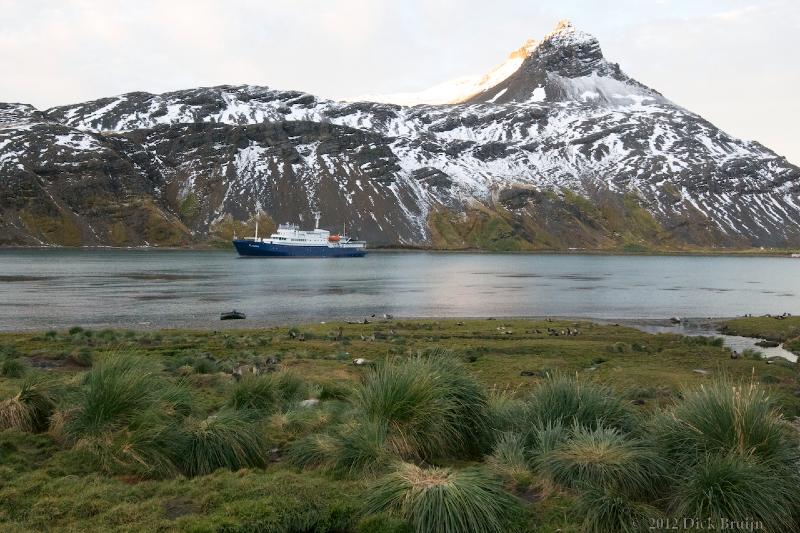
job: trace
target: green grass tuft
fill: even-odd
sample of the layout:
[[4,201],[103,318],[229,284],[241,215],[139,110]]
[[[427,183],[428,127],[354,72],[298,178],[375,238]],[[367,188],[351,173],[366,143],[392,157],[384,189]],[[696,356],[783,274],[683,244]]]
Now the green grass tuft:
[[234,386],[230,399],[230,405],[236,409],[242,409],[255,410],[266,413],[270,413],[280,409],[291,409],[309,393],[309,387],[302,378],[291,372],[280,372],[280,373],[261,375],[246,375]]
[[596,428],[602,426],[614,428],[627,432],[632,430],[637,422],[632,409],[609,389],[591,382],[578,380],[574,377],[557,374],[550,376],[537,386],[529,398],[529,406],[526,415],[529,424],[536,426],[548,423],[559,423],[569,426],[576,424],[590,428]]
[[522,430],[524,426],[525,415],[527,407],[526,403],[522,400],[514,396],[510,390],[494,390],[489,397],[489,416],[493,430],[503,432],[517,430]]
[[77,366],[87,368],[91,367],[93,365],[94,359],[92,352],[89,349],[83,348],[70,353],[69,358],[70,361]]
[[183,435],[178,427],[174,426],[169,418],[150,410],[139,413],[132,418],[128,427],[118,431],[108,431],[87,435],[76,442],[75,447],[76,451],[89,453],[90,460],[94,461],[99,469],[110,474],[135,475],[140,477],[161,479],[173,476],[179,472],[178,463],[180,459],[179,453],[183,445]]
[[476,453],[484,448],[488,440],[488,398],[483,387],[467,374],[460,362],[448,357],[416,357],[388,360],[369,373],[353,395],[356,408],[363,417],[375,423],[385,423],[389,431],[388,445],[399,456],[405,458],[432,459],[438,456]]
[[315,433],[306,436],[294,442],[289,448],[287,457],[290,463],[300,468],[323,467],[329,468],[332,463],[337,449],[338,443],[334,437],[328,434],[322,433]]
[[[578,495],[575,505],[575,513],[582,519],[581,530],[587,533],[635,533],[651,531],[658,519],[664,514],[653,506],[633,501],[626,496],[613,490],[593,488],[589,487],[582,490]],[[666,524],[673,522],[662,521]],[[683,525],[682,520],[678,524]]]
[[50,392],[44,383],[28,379],[23,382],[18,392],[9,398],[0,401],[0,430],[11,429],[16,429],[33,433],[45,431],[48,426],[50,417],[54,409],[54,402]]
[[755,384],[735,385],[722,380],[685,393],[684,399],[676,405],[670,413],[657,417],[653,425],[657,440],[663,443],[671,457],[681,461],[690,463],[711,453],[726,455],[732,453],[745,457],[753,457],[766,464],[777,465],[790,464],[799,460],[800,455],[793,430],[777,410],[773,399],[768,396],[764,389]]
[[553,422],[549,421],[545,423],[538,423],[529,428],[523,436],[526,444],[527,450],[530,455],[530,462],[537,470],[541,468],[541,460],[550,452],[560,447],[570,436],[570,430],[558,422]]
[[505,492],[501,481],[486,471],[478,468],[458,470],[447,468],[432,468],[424,469],[411,464],[402,463],[392,472],[377,482],[368,495],[365,504],[366,514],[388,512],[407,521],[417,533],[503,533],[509,531],[510,518],[516,509],[515,500]]
[[371,475],[377,473],[390,463],[392,459],[386,445],[388,430],[387,426],[384,422],[367,420],[347,425],[338,431],[335,438],[335,448],[330,467],[335,474],[348,476],[361,475]]
[[149,409],[155,409],[167,414],[186,415],[191,408],[191,399],[187,389],[164,380],[160,373],[144,362],[134,357],[121,355],[115,355],[95,365],[85,376],[83,384],[78,395],[78,408],[71,418],[67,421],[64,428],[67,436],[75,440],[84,436],[117,430],[126,426],[137,416]]
[[27,369],[24,363],[15,357],[9,356],[0,357],[0,376],[7,378],[20,378],[24,376]]
[[492,454],[487,458],[486,462],[490,469],[505,479],[512,481],[517,487],[524,487],[530,485],[533,480],[529,460],[529,452],[525,446],[525,440],[522,435],[512,432],[505,432],[500,434],[496,441]]
[[582,490],[589,487],[614,490],[625,494],[643,496],[655,494],[660,486],[659,482],[666,470],[664,465],[652,448],[639,440],[633,439],[614,429],[600,427],[595,429],[574,427],[570,438],[554,449],[544,454],[539,461],[541,471],[557,484],[567,488]]
[[252,418],[247,412],[225,409],[202,420],[190,421],[186,430],[185,444],[180,454],[182,469],[188,476],[194,476],[208,474],[220,468],[235,470],[246,467],[262,467],[266,462],[263,436],[258,425],[252,423]]
[[716,524],[721,524],[723,520],[760,522],[765,530],[783,532],[799,531],[798,514],[800,507],[800,498],[797,493],[797,484],[782,482],[772,473],[746,458],[733,454],[721,456],[709,454],[688,471],[688,477],[677,485],[672,512],[677,516],[685,516],[711,518]]
[[270,375],[258,376],[245,375],[234,387],[230,399],[230,405],[236,409],[250,409],[270,412],[275,409],[278,403],[278,392],[274,381]]

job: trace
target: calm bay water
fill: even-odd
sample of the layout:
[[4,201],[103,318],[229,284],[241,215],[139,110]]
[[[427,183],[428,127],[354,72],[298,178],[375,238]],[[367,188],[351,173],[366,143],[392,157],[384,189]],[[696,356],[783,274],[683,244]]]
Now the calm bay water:
[[774,257],[715,257],[558,255],[401,252],[374,252],[362,259],[241,259],[232,251],[102,250],[0,250],[0,330],[48,329],[78,325],[96,327],[220,327],[219,313],[234,308],[247,312],[248,320],[225,324],[246,327],[337,319],[358,319],[374,314],[390,313],[399,316],[560,316],[617,319],[666,318],[673,316],[713,317],[786,312],[800,315],[800,260]]

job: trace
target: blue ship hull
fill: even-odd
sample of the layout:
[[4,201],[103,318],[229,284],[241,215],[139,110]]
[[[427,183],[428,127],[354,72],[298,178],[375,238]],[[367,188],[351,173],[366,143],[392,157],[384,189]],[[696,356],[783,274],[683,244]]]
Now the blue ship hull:
[[365,248],[332,247],[324,246],[306,246],[273,244],[260,242],[255,242],[251,240],[234,240],[233,243],[239,255],[250,257],[362,257],[367,254]]

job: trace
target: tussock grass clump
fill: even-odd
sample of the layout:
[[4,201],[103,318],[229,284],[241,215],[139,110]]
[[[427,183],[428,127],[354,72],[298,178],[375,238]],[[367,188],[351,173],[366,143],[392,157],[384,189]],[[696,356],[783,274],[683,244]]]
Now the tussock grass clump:
[[94,360],[93,355],[91,351],[87,349],[80,349],[70,353],[68,357],[69,361],[77,366],[87,368],[92,366]]
[[580,489],[589,487],[608,488],[627,494],[644,496],[654,494],[658,486],[657,480],[664,474],[665,468],[652,448],[641,441],[626,436],[615,429],[601,427],[594,429],[574,427],[570,439],[542,456],[539,463],[541,469],[553,482],[567,488]]
[[220,369],[219,363],[215,360],[208,357],[199,357],[194,360],[192,365],[195,372],[199,374],[210,374],[218,372]]
[[269,412],[282,408],[289,408],[300,400],[304,399],[309,389],[302,378],[291,372],[280,372],[280,373],[261,375],[246,375],[234,386],[230,399],[230,405],[236,409],[245,409]]
[[182,446],[180,423],[192,410],[192,399],[188,389],[166,380],[156,368],[137,358],[116,353],[96,364],[84,377],[75,397],[75,403],[59,411],[51,426],[51,435],[66,444],[73,444],[76,451],[88,452],[100,469],[108,473],[131,474],[146,477],[163,478],[178,472],[177,461],[178,453]]
[[306,434],[313,431],[322,431],[335,424],[339,423],[348,413],[350,406],[343,402],[330,400],[317,407],[309,408],[296,405],[290,409],[273,415],[271,421],[280,427],[282,431],[296,435]]
[[763,352],[750,348],[746,348],[748,349],[743,350],[742,355],[743,358],[753,360],[763,360],[764,356]]
[[388,428],[383,421],[354,421],[335,428],[329,432],[309,435],[296,441],[289,449],[289,461],[300,468],[321,467],[339,476],[371,475],[380,471],[393,461],[393,457],[387,447]]
[[290,371],[284,371],[272,375],[277,389],[282,400],[287,403],[295,402],[304,399],[307,393],[307,386],[302,377],[295,373]]
[[581,529],[587,533],[638,533],[650,530],[651,520],[656,519],[663,514],[655,507],[631,500],[627,496],[612,490],[587,487],[579,493],[574,509],[577,515],[582,518]]
[[7,378],[19,378],[23,377],[27,369],[24,363],[16,357],[10,356],[5,356],[0,359],[0,376]]
[[489,396],[489,416],[492,427],[495,431],[505,432],[510,431],[521,431],[524,427],[524,423],[527,406],[523,400],[514,396],[513,391],[507,390],[493,390]]
[[435,532],[446,533],[498,533],[510,531],[509,520],[515,508],[515,501],[503,488],[501,481],[484,470],[476,468],[457,470],[446,468],[433,468],[425,469],[411,464],[403,463],[377,483],[367,497],[364,510],[369,514],[387,512],[406,520],[417,533]]
[[65,433],[73,439],[123,428],[144,411],[155,409],[165,414],[186,415],[191,409],[191,396],[186,388],[171,384],[150,366],[135,357],[115,355],[95,365],[86,375],[78,395],[78,405],[70,420],[64,426]]
[[677,485],[677,492],[674,498],[673,511],[676,516],[696,516],[709,517],[719,524],[724,520],[733,521],[760,521],[764,529],[771,531],[798,531],[798,511],[800,507],[800,499],[797,494],[797,484],[783,482],[772,473],[752,461],[737,455],[710,455],[705,457],[689,470],[687,478]]
[[251,417],[244,411],[225,409],[202,420],[191,421],[186,429],[185,442],[180,454],[182,469],[188,476],[194,476],[208,474],[220,468],[235,470],[246,467],[262,467],[266,462],[266,455],[262,436],[258,425],[252,423]]
[[354,403],[359,414],[370,421],[386,423],[389,433],[388,442],[391,449],[401,457],[427,460],[443,456],[476,453],[485,447],[488,440],[488,398],[482,386],[467,374],[459,362],[449,357],[426,357],[417,356],[407,359],[395,359],[384,362],[367,375],[354,394]]
[[7,357],[14,358],[19,357],[20,353],[18,347],[14,344],[0,344],[0,357]]
[[320,389],[318,394],[316,397],[321,400],[345,400],[349,398],[352,392],[352,388],[340,383],[328,381],[317,384]]
[[106,431],[81,438],[75,445],[76,450],[89,452],[100,469],[106,472],[118,474],[134,474],[142,477],[155,478],[165,478],[178,474],[179,453],[182,448],[183,438],[180,428],[173,425],[167,418],[152,411],[144,411],[133,418],[129,426],[119,431]]
[[338,431],[334,440],[335,448],[332,458],[330,467],[333,472],[339,475],[351,476],[361,474],[374,474],[390,463],[392,459],[386,446],[388,431],[386,423],[381,421],[364,421],[348,425]]
[[530,462],[536,469],[540,469],[542,459],[545,455],[561,446],[571,435],[570,430],[559,422],[547,422],[545,423],[539,423],[529,428],[524,435],[527,448],[531,456]]
[[250,409],[270,411],[276,407],[278,402],[278,392],[273,379],[270,375],[258,376],[245,375],[234,387],[230,399],[230,405],[236,409]]
[[800,498],[797,487],[800,482],[800,449],[796,433],[783,418],[766,392],[755,384],[737,385],[721,380],[686,393],[683,399],[669,412],[656,417],[652,425],[653,436],[661,445],[679,475],[674,484],[671,506],[678,513],[700,513],[704,516],[736,521],[759,520],[769,531],[795,531],[800,529]]
[[510,479],[518,486],[527,486],[533,481],[529,461],[529,453],[525,446],[525,440],[522,435],[512,432],[503,432],[497,438],[491,455],[487,457],[486,462],[490,469],[506,479]]
[[314,433],[295,441],[289,449],[287,456],[289,461],[294,465],[300,468],[321,467],[329,467],[336,452],[338,444],[333,436],[325,433]]
[[726,455],[731,453],[744,457],[752,457],[763,463],[773,466],[788,465],[800,461],[800,451],[792,429],[776,408],[774,401],[764,390],[755,384],[743,385],[733,385],[724,381],[719,381],[685,393],[684,399],[675,406],[670,413],[657,417],[653,425],[654,431],[659,441],[663,443],[672,457],[680,461],[692,463],[710,453]]
[[49,419],[54,409],[54,402],[49,391],[44,383],[31,380],[26,380],[15,395],[0,402],[0,430],[9,429],[16,429],[29,432],[38,432],[45,431],[48,427]]
[[724,344],[724,338],[720,337],[706,336],[684,336],[680,339],[682,343],[689,346],[705,346],[722,347]]
[[535,425],[550,423],[558,423],[568,426],[576,424],[589,428],[596,428],[602,426],[618,429],[625,432],[633,430],[636,425],[636,418],[631,408],[609,389],[600,385],[586,381],[581,381],[574,377],[557,374],[548,376],[533,392],[528,400],[529,406],[526,415],[529,423]]
[[621,342],[617,342],[613,344],[606,347],[606,350],[611,353],[626,353],[630,351],[632,346],[627,343]]

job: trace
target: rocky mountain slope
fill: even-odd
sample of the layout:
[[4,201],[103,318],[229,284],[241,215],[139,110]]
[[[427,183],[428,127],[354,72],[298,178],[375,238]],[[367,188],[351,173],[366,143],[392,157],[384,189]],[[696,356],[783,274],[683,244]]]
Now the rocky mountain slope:
[[624,249],[800,245],[800,169],[759,144],[736,139],[633,79],[603,57],[598,40],[564,22],[540,42],[526,43],[516,69],[495,70],[490,83],[475,83],[469,95],[460,84],[456,102],[407,107],[375,102],[333,102],[305,93],[250,86],[218,86],[155,95],[140,92],[42,111],[20,104],[0,105],[0,244],[134,245],[196,243],[227,235],[260,212],[274,220],[337,228],[346,222],[349,229],[377,245],[418,245],[450,248],[479,247],[498,249],[577,248]]

